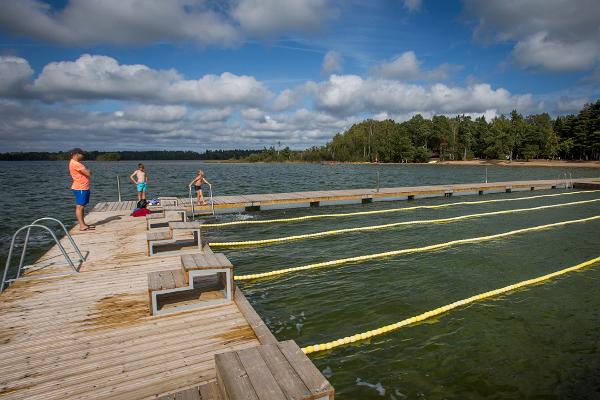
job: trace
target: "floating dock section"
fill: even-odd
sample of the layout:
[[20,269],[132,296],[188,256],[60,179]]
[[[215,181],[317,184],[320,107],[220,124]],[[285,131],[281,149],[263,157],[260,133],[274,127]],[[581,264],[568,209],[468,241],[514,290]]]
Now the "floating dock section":
[[[256,211],[264,209],[288,208],[339,204],[346,203],[368,203],[376,201],[387,201],[442,196],[449,196],[465,194],[477,194],[572,187],[576,184],[580,185],[600,182],[599,178],[573,180],[541,180],[459,184],[406,187],[392,187],[376,189],[359,189],[297,192],[286,193],[256,194],[228,196],[214,196],[214,212],[221,213],[244,211]],[[94,211],[128,212],[135,206],[135,202],[126,201],[124,202],[100,202],[95,206]],[[190,198],[180,198],[179,203],[191,211]],[[205,213],[211,211],[211,205],[205,206],[195,206],[195,211]]]

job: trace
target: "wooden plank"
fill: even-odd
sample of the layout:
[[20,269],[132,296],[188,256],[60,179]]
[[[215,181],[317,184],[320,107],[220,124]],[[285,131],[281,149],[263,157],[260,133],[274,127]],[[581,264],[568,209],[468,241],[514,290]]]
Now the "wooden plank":
[[198,388],[191,388],[186,390],[185,390],[172,394],[160,397],[156,400],[205,400],[201,396]]
[[259,400],[247,374],[242,365],[237,355],[233,352],[215,354],[215,360],[217,380],[221,393],[226,400]]
[[318,397],[327,394],[333,395],[333,388],[327,380],[322,374],[303,352],[293,340],[292,340],[277,343],[281,351],[300,378],[313,395]]
[[209,382],[211,383],[204,384],[199,387],[199,390],[201,395],[201,399],[204,400],[221,400],[222,398],[220,394],[218,386],[216,382]]
[[233,266],[229,259],[227,258],[225,254],[221,253],[215,253],[215,256],[219,262],[220,266],[228,268],[233,268]]
[[161,285],[163,290],[168,289],[172,289],[176,287],[175,280],[174,276],[172,271],[160,271],[159,274],[161,282]]
[[303,399],[311,397],[311,392],[296,373],[277,345],[273,344],[274,345],[262,345],[257,347],[261,355],[273,376],[286,395],[286,398],[295,399]]
[[278,383],[273,376],[269,368],[256,347],[237,351],[237,354],[244,369],[249,378],[250,382],[260,400],[285,400],[286,398]]
[[151,232],[146,232],[146,240],[149,241],[168,240],[172,238],[172,236],[171,231],[149,231]]
[[161,280],[159,272],[152,272],[147,275],[148,277],[148,290],[151,291],[161,290]]
[[177,271],[173,271],[173,276],[175,284],[175,287],[179,288],[187,285],[184,272],[180,270],[175,270]]
[[195,230],[200,229],[202,225],[200,221],[190,221],[186,222],[170,222],[168,226],[172,229],[181,230]]
[[239,287],[235,287],[234,294],[234,300],[240,311],[245,317],[261,344],[276,344],[278,341],[250,304]]

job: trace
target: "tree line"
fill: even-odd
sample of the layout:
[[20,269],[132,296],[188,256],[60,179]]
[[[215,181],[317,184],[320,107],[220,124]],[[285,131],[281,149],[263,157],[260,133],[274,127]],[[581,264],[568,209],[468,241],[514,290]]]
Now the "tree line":
[[465,115],[450,117],[438,115],[428,119],[419,114],[404,122],[398,124],[392,120],[377,121],[369,119],[355,124],[343,133],[338,133],[326,145],[301,151],[293,151],[288,148],[277,150],[273,147],[248,157],[247,161],[329,161],[352,162],[427,162],[432,156],[441,160],[498,159],[506,160],[552,159],[581,160],[600,160],[600,99],[594,103],[586,104],[577,115],[560,116],[553,120],[547,112],[525,116],[514,110],[508,115],[501,115],[488,122],[484,117],[475,118]]

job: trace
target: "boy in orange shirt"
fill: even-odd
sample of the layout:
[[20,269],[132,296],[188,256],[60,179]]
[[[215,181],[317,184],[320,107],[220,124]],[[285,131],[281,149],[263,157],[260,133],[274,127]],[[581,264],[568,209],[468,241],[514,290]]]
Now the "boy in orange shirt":
[[75,198],[75,214],[81,230],[82,231],[92,230],[96,228],[92,225],[86,225],[84,218],[84,214],[85,206],[89,203],[90,193],[90,183],[91,171],[80,162],[84,157],[83,149],[76,148],[71,151],[71,159],[69,163],[69,171],[73,181],[71,188]]

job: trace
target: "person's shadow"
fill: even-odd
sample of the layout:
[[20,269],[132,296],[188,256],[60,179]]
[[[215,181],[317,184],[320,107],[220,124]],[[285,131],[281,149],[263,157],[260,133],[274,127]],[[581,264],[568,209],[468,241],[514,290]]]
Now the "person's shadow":
[[106,218],[93,223],[91,224],[96,226],[106,224],[113,221],[119,220],[122,218],[119,216],[113,216]]

